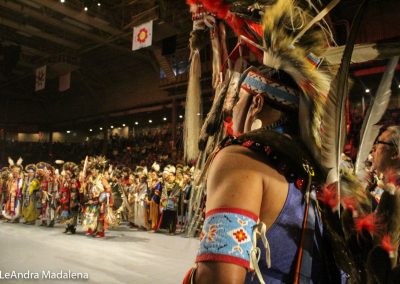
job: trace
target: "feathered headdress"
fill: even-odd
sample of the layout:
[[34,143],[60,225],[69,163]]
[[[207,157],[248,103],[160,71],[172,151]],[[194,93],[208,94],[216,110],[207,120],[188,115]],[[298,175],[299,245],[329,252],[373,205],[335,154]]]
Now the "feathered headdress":
[[22,169],[22,164],[23,160],[20,156],[16,163],[14,163],[13,159],[10,158],[12,157],[8,157],[8,161],[9,165],[10,168],[17,167],[21,169]]
[[98,156],[94,157],[89,157],[88,162],[88,169],[97,169],[103,171],[104,171],[107,165],[108,161],[105,156]]
[[25,167],[25,171],[29,173],[30,172],[36,172],[36,166],[33,164],[29,164]]
[[73,162],[65,162],[63,165],[63,171],[69,171],[72,175],[76,175],[77,174],[79,169],[78,165]]

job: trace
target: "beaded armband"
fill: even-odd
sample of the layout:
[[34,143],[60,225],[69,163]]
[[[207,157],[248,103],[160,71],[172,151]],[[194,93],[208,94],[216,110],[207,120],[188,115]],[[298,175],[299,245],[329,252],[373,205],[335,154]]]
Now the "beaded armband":
[[250,257],[252,246],[252,241],[253,231],[257,224],[258,216],[248,211],[234,208],[217,208],[206,213],[206,217],[200,237],[200,248],[195,262],[204,262],[211,261],[233,263],[241,266],[250,269]]

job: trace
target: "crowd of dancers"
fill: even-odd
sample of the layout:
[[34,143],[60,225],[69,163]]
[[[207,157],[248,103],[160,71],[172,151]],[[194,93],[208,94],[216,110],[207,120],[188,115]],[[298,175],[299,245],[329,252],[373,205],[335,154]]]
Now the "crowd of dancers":
[[158,163],[154,163],[149,170],[145,167],[137,166],[135,170],[123,166],[117,167],[109,166],[106,159],[102,156],[88,157],[79,165],[72,162],[58,161],[53,165],[43,162],[22,166],[22,158],[15,162],[9,158],[9,167],[2,168],[0,174],[0,202],[1,212],[0,217],[6,222],[52,227],[58,222],[65,224],[65,234],[75,234],[79,222],[88,236],[103,238],[107,229],[118,225],[122,222],[128,222],[131,228],[137,228],[154,232],[164,228],[170,234],[175,234],[177,230],[177,225],[183,228],[187,221],[188,205],[190,197],[192,169],[187,166],[179,165],[166,165],[162,170]]

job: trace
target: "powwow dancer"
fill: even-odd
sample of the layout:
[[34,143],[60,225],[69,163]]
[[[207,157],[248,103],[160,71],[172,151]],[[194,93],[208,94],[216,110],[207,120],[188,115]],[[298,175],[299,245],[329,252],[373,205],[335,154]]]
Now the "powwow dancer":
[[[400,207],[400,197],[392,195],[384,210],[378,210],[390,226],[376,234],[367,230],[377,223],[371,214],[370,200],[364,187],[353,177],[340,176],[339,162],[344,146],[344,107],[347,95],[348,70],[355,39],[367,1],[361,1],[360,8],[355,17],[337,76],[331,76],[329,63],[321,64],[319,58],[329,45],[329,26],[319,20],[339,2],[333,0],[320,14],[311,1],[189,1],[192,7],[195,30],[191,37],[192,55],[197,53],[203,43],[199,38],[207,26],[211,31],[217,75],[215,79],[216,94],[213,105],[202,128],[199,145],[202,152],[198,163],[204,170],[195,189],[207,188],[206,213],[196,265],[185,278],[184,283],[252,283],[253,271],[260,283],[340,283],[346,281],[353,283],[396,283],[400,273],[393,251],[398,249],[400,227],[397,220]],[[222,23],[214,18],[224,19],[241,38],[237,50],[246,49],[262,63],[243,72],[242,64],[236,64],[237,70],[226,70],[225,76],[218,76],[222,69],[222,62],[230,61],[224,48]],[[189,85],[186,119],[191,122],[190,99],[198,74],[192,72]],[[223,113],[233,117],[225,122],[226,130],[223,129]],[[192,67],[200,61],[192,56]],[[197,158],[188,150],[186,158]],[[312,198],[316,189],[319,201]],[[218,144],[226,131],[229,135]],[[192,223],[202,218],[199,213]],[[378,206],[384,209],[385,203]]]
[[38,217],[38,212],[36,206],[36,193],[40,188],[40,180],[42,176],[36,174],[36,166],[32,164],[25,166],[27,174],[23,188],[22,192],[23,198],[22,211],[22,215],[24,219],[24,224],[33,225],[35,224]]
[[59,200],[61,207],[61,221],[65,223],[66,228],[64,233],[68,233],[75,234],[76,230],[77,223],[80,210],[80,197],[79,192],[80,184],[76,177],[78,173],[78,166],[72,162],[68,162],[63,164],[62,178],[60,192],[60,200]]
[[3,167],[0,171],[0,218],[3,218],[3,212],[6,198],[7,188],[7,182],[9,178],[10,174],[10,169],[7,167]]
[[101,157],[93,157],[89,159],[87,170],[89,174],[86,178],[84,186],[86,207],[83,222],[83,227],[87,231],[86,235],[93,235],[98,238],[104,238],[105,234],[105,230],[107,230],[111,220],[112,208],[111,189],[108,182],[103,175],[107,162],[105,158],[100,156]]
[[161,203],[162,211],[159,224],[159,229],[167,229],[170,234],[175,234],[178,216],[178,207],[181,190],[179,186],[176,182],[176,178],[175,174],[177,169],[171,165],[167,165],[163,171],[163,188],[161,196]]
[[6,187],[5,204],[4,209],[2,213],[7,222],[18,223],[21,213],[22,205],[21,207],[22,197],[23,178],[22,171],[22,158],[18,159],[17,164],[10,158],[8,158],[11,175],[6,183]]
[[160,204],[162,189],[162,184],[160,179],[158,175],[160,169],[160,165],[156,163],[155,162],[152,166],[152,171],[150,171],[149,176],[149,180],[150,198],[151,199],[150,204],[150,211],[151,229],[152,231],[156,231],[158,226],[160,208]]

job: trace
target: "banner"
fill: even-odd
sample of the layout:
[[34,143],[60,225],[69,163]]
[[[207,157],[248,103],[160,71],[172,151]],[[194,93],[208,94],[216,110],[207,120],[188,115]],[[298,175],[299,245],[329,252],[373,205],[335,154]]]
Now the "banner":
[[133,29],[133,36],[132,51],[147,47],[152,45],[152,43],[153,21],[151,21],[135,27]]
[[35,91],[39,91],[44,89],[45,88],[46,74],[47,67],[46,65],[36,69],[36,78],[35,87]]

